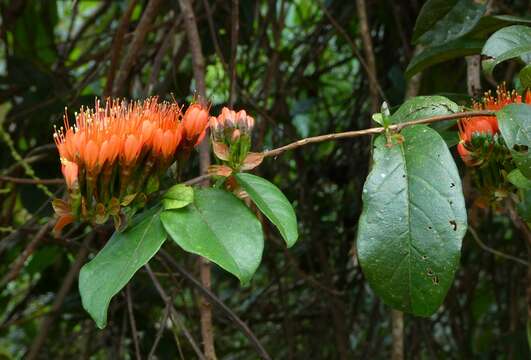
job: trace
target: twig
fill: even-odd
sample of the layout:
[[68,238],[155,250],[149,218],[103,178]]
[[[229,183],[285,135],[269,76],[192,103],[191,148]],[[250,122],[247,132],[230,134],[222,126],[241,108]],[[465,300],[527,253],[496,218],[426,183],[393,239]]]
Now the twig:
[[378,112],[379,106],[379,91],[380,87],[378,81],[376,62],[374,54],[367,13],[365,0],[356,0],[356,4],[360,26],[362,41],[364,48],[365,55],[369,80],[369,87],[371,95],[371,105],[373,113]]
[[262,359],[270,360],[270,357],[259,341],[251,330],[243,320],[242,320],[223,302],[211,291],[203,285],[187,271],[179,266],[171,256],[165,251],[161,249],[160,254],[165,261],[188,281],[200,292],[206,297],[215,305],[219,307],[228,317],[232,319],[250,341]]
[[9,282],[17,277],[23,266],[28,257],[32,254],[48,232],[52,224],[52,221],[47,222],[49,223],[44,224],[24,250],[14,263],[10,271],[4,276],[0,282],[0,288],[2,288]]
[[392,325],[392,338],[393,340],[392,345],[392,349],[391,360],[400,360],[404,359],[404,313],[400,311],[392,309],[391,311]]
[[477,243],[482,249],[500,257],[517,262],[518,263],[525,266],[530,266],[531,264],[524,260],[519,258],[492,248],[483,243],[474,228],[469,225],[468,228],[469,231],[472,236]]
[[119,63],[120,56],[122,48],[123,41],[128,27],[131,15],[136,5],[137,0],[131,0],[119,23],[117,31],[113,40],[112,49],[111,59],[106,85],[104,92],[105,96],[108,96],[112,94],[114,80]]
[[131,331],[135,350],[136,359],[141,360],[140,346],[138,340],[138,334],[133,309],[133,305],[131,291],[130,289],[131,287],[129,283],[126,287],[126,295],[127,309],[130,322]]
[[473,97],[478,96],[481,92],[481,55],[470,55],[465,58],[467,65],[467,90],[469,95]]
[[[383,133],[386,129],[383,127],[376,127],[367,129],[322,135],[303,139],[275,149],[263,152],[263,157],[275,157],[286,151],[295,149],[308,144],[341,139],[358,137],[367,135],[371,135]],[[476,116],[496,116],[494,111],[475,111],[455,113],[446,115],[442,115],[396,124],[389,126],[389,130],[400,130],[405,127],[421,124],[427,124],[447,120]]]
[[[310,144],[328,141],[359,137],[367,135],[373,135],[383,133],[386,129],[382,127],[376,127],[367,129],[322,135],[301,139],[289,144],[270,150],[262,152],[264,157],[275,157],[287,151],[296,149],[303,146]],[[390,130],[398,131],[406,127],[415,125],[432,123],[449,120],[467,117],[482,116],[495,116],[495,112],[486,110],[482,110],[480,111],[475,111],[455,113],[446,115],[440,115],[422,119],[415,120],[389,126]],[[214,175],[206,174],[188,180],[183,184],[190,185],[196,185],[213,176]]]
[[[77,43],[82,37],[82,36],[90,26],[96,22],[96,20],[101,19],[103,13],[108,9],[112,2],[108,0],[101,1],[100,7],[95,10],[92,14],[83,24],[79,30],[74,36],[70,42],[65,45],[65,50],[63,54],[65,60],[68,56],[68,55],[75,47]],[[77,9],[78,2],[76,0],[75,9]],[[70,37],[68,35],[68,40]],[[74,21],[71,22],[74,23]]]
[[126,55],[123,60],[117,75],[116,83],[113,86],[113,94],[118,95],[124,93],[123,89],[130,72],[138,57],[138,53],[142,48],[145,39],[153,21],[157,15],[158,9],[161,3],[161,0],[150,0],[145,9],[138,25],[135,31],[133,39]]
[[169,29],[164,36],[154,59],[152,67],[150,76],[145,88],[144,95],[146,96],[150,95],[155,87],[161,68],[163,60],[166,54],[172,43],[176,30],[181,23],[182,19],[182,14],[175,18],[173,25],[169,27]]
[[8,176],[4,176],[0,175],[0,181],[5,181],[18,184],[30,184],[35,185],[33,184],[54,185],[60,185],[65,183],[63,179],[59,178],[49,179],[38,179],[24,178],[20,178]]
[[172,300],[167,294],[164,290],[162,286],[148,264],[146,264],[145,268],[153,283],[157,291],[164,302],[166,306],[168,306],[173,316],[172,317],[173,322],[180,327],[184,335],[187,339],[200,360],[206,360],[205,356],[202,352],[190,333],[185,326],[178,321],[178,314],[173,305]]
[[[178,0],[184,17],[184,23],[190,49],[192,60],[193,72],[197,90],[203,102],[206,101],[205,68],[205,61],[202,50],[201,42],[191,0]],[[217,359],[215,351],[214,340],[214,330],[212,322],[212,313],[210,305],[203,297],[200,297],[199,304],[203,345],[206,357],[210,360]],[[199,152],[200,174],[204,175],[208,173],[208,168],[210,165],[210,153],[208,136],[199,144]],[[200,258],[199,263],[201,281],[205,287],[210,288],[211,282],[211,274],[210,263],[205,258]],[[207,180],[202,185],[208,185]]]
[[32,360],[37,358],[44,343],[59,311],[76,278],[79,271],[84,262],[86,257],[88,254],[91,242],[95,235],[91,234],[86,237],[76,257],[59,290],[56,295],[49,314],[44,318],[42,322],[36,338],[32,344],[26,359]]
[[158,330],[154,341],[151,349],[148,355],[147,359],[150,360],[154,355],[166,326],[166,323],[170,313],[170,308],[169,304],[166,304],[163,315],[161,320],[159,329]]
[[[358,15],[360,18],[360,23],[364,20],[365,24],[360,24],[362,28],[361,32],[367,58],[367,62],[360,54],[356,45],[352,39],[342,26],[336,21],[326,6],[326,5],[319,1],[321,8],[334,28],[343,36],[350,46],[354,54],[358,59],[361,65],[369,78],[369,84],[371,92],[371,99],[378,99],[378,94],[385,100],[385,95],[382,89],[378,83],[378,80],[376,76],[376,62],[374,59],[374,54],[372,50],[372,41],[367,22],[367,15],[365,9],[365,4],[363,4],[363,10],[360,14],[359,4],[356,4],[358,7]],[[374,105],[374,101],[372,104],[373,112],[378,112],[378,104]],[[366,18],[362,19],[362,14]],[[368,35],[368,39],[364,38]],[[372,58],[370,58],[370,54],[372,54]],[[367,49],[369,50],[367,55]]]
[[236,80],[237,74],[236,70],[237,50],[239,31],[239,0],[232,0],[231,38],[231,49],[230,72],[229,104],[232,108],[236,100]]

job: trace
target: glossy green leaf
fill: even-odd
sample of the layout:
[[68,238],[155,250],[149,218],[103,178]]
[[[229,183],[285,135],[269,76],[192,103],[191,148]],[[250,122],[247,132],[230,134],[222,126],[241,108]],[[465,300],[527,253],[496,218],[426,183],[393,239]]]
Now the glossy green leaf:
[[499,64],[505,61],[519,57],[523,59],[527,59],[527,54],[531,54],[531,44],[525,44],[527,45],[518,46],[506,52],[501,54],[495,59],[487,59],[482,62],[483,69],[487,74],[491,75],[495,67]]
[[434,116],[451,114],[459,111],[459,107],[457,104],[443,96],[418,96],[410,98],[403,103],[395,113],[391,117],[391,122],[395,124],[426,118]]
[[471,31],[479,21],[485,12],[486,8],[486,1],[464,0],[428,0],[422,7],[416,22],[413,35],[413,42],[433,46],[442,45],[465,35]]
[[450,60],[480,53],[484,44],[484,40],[482,40],[463,37],[438,46],[431,46],[426,48],[412,58],[406,70],[405,75],[409,78],[416,74],[433,65]]
[[204,257],[236,276],[244,285],[249,282],[261,261],[264,243],[262,228],[259,221],[243,202],[230,193],[222,190],[212,189],[195,189],[194,202],[182,209],[164,211],[160,216],[165,229],[172,239],[184,250]]
[[531,105],[523,104],[511,104],[506,106],[497,113],[497,117],[500,131],[508,147],[511,151],[515,163],[524,176],[531,179]]
[[79,274],[79,288],[83,306],[94,320],[99,328],[105,328],[107,321],[107,310],[112,297],[118,293],[129,281],[138,269],[145,265],[158,251],[167,237],[160,221],[160,209],[153,209],[139,215],[124,232],[115,232],[101,251],[88,263],[84,265]]
[[514,25],[503,28],[494,33],[487,41],[484,46],[481,53],[487,57],[490,58],[482,62],[484,71],[491,74],[495,66],[504,61],[518,57],[525,63],[531,63],[531,27],[520,25]]
[[193,202],[194,193],[192,187],[182,184],[176,184],[169,189],[164,195],[162,201],[163,206],[164,210],[177,209],[184,207],[188,205]]
[[467,227],[466,211],[460,177],[452,157],[445,143],[436,131],[424,125],[419,125],[403,129],[404,142],[390,147],[386,146],[386,138],[382,135],[375,139],[373,157],[374,163],[363,189],[363,209],[358,226],[357,245],[358,257],[363,271],[371,287],[384,302],[394,308],[420,316],[428,316],[435,312],[441,304],[450,286],[459,263],[461,243]]
[[235,177],[240,186],[245,190],[251,199],[273,224],[278,228],[288,247],[293,246],[298,238],[298,232],[297,221],[294,209],[289,201],[281,191],[275,185],[263,178],[247,173],[238,173]]
[[520,24],[531,24],[531,19],[516,16],[508,15],[489,15],[487,16],[483,16],[478,23],[474,28],[467,36],[479,39],[485,39],[491,34],[499,29],[513,25]]

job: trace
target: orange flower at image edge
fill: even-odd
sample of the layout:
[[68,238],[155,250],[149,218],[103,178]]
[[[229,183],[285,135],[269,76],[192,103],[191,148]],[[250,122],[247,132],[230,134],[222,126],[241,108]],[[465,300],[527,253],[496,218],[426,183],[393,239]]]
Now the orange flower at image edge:
[[[497,120],[495,116],[474,116],[476,117],[464,118],[458,122],[460,140],[457,149],[460,156],[467,166],[473,166],[477,164],[471,151],[470,152],[472,138],[474,134],[493,135],[499,132],[499,128]],[[481,103],[474,103],[474,110],[488,110],[497,111],[509,104],[518,103],[522,103],[522,96],[518,94],[515,90],[508,92],[503,84],[497,87],[496,97],[493,97],[490,92],[486,93]],[[531,92],[527,90],[524,103],[531,104]]]

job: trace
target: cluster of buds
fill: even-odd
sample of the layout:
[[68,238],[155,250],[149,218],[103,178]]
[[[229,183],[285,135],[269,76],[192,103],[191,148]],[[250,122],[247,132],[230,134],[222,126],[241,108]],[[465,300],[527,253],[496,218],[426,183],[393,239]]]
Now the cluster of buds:
[[[505,176],[514,166],[512,162],[510,152],[499,133],[498,122],[496,116],[476,116],[462,119],[458,122],[460,140],[457,149],[460,156],[465,164],[476,169],[475,176],[476,185],[484,194],[485,204],[497,199],[505,197],[507,192],[504,190]],[[527,91],[524,99],[515,90],[508,92],[503,84],[497,87],[496,96],[493,96],[491,92],[487,92],[481,102],[476,102],[473,106],[475,110],[488,110],[497,111],[509,104],[524,102],[531,105],[531,91]]]
[[71,126],[67,115],[64,116],[64,126],[54,131],[54,140],[58,148],[63,173],[68,190],[68,200],[55,199],[53,206],[59,217],[55,230],[60,231],[65,225],[75,220],[88,221],[98,224],[105,223],[111,216],[117,228],[124,224],[123,220],[145,205],[148,195],[157,190],[160,178],[174,161],[176,153],[187,153],[204,138],[208,124],[208,109],[200,104],[192,104],[183,116],[180,107],[175,103],[159,102],[157,98],[151,98],[141,102],[128,103],[118,100],[107,100],[103,108],[97,99],[94,109],[82,109],[75,117],[75,124]]
[[212,166],[212,172],[218,175],[228,176],[234,171],[249,170],[259,165],[263,159],[262,154],[250,152],[252,140],[251,135],[254,124],[254,118],[248,115],[244,109],[237,112],[224,107],[218,117],[210,117],[210,126],[213,150],[216,156],[225,163],[223,166]]

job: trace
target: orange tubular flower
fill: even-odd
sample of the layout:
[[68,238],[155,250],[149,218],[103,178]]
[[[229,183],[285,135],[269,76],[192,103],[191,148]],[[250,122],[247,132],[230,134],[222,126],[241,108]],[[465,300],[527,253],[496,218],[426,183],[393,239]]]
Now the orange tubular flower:
[[77,182],[78,180],[78,166],[76,163],[63,159],[61,160],[62,164],[62,168],[61,169],[65,179],[68,189],[72,189]]
[[[127,103],[119,100],[107,100],[103,109],[97,100],[94,109],[82,108],[75,118],[75,123],[71,126],[66,115],[64,117],[64,127],[55,130],[54,137],[61,159],[63,174],[69,190],[78,185],[75,192],[70,192],[69,206],[75,219],[82,218],[86,220],[107,219],[109,213],[115,215],[115,204],[124,201],[129,204],[136,194],[148,192],[145,187],[147,179],[151,176],[160,176],[171,164],[183,135],[182,117],[180,107],[175,103],[159,103],[156,97],[140,102]],[[201,107],[191,106],[191,132],[198,133],[198,138],[206,126],[201,126],[200,122],[207,122],[202,118],[208,118],[208,112]],[[100,209],[105,209],[104,217]]]
[[185,147],[192,147],[198,145],[203,139],[206,133],[206,129],[208,128],[209,118],[209,109],[199,103],[196,103],[189,106],[184,115],[183,122],[183,140]]

